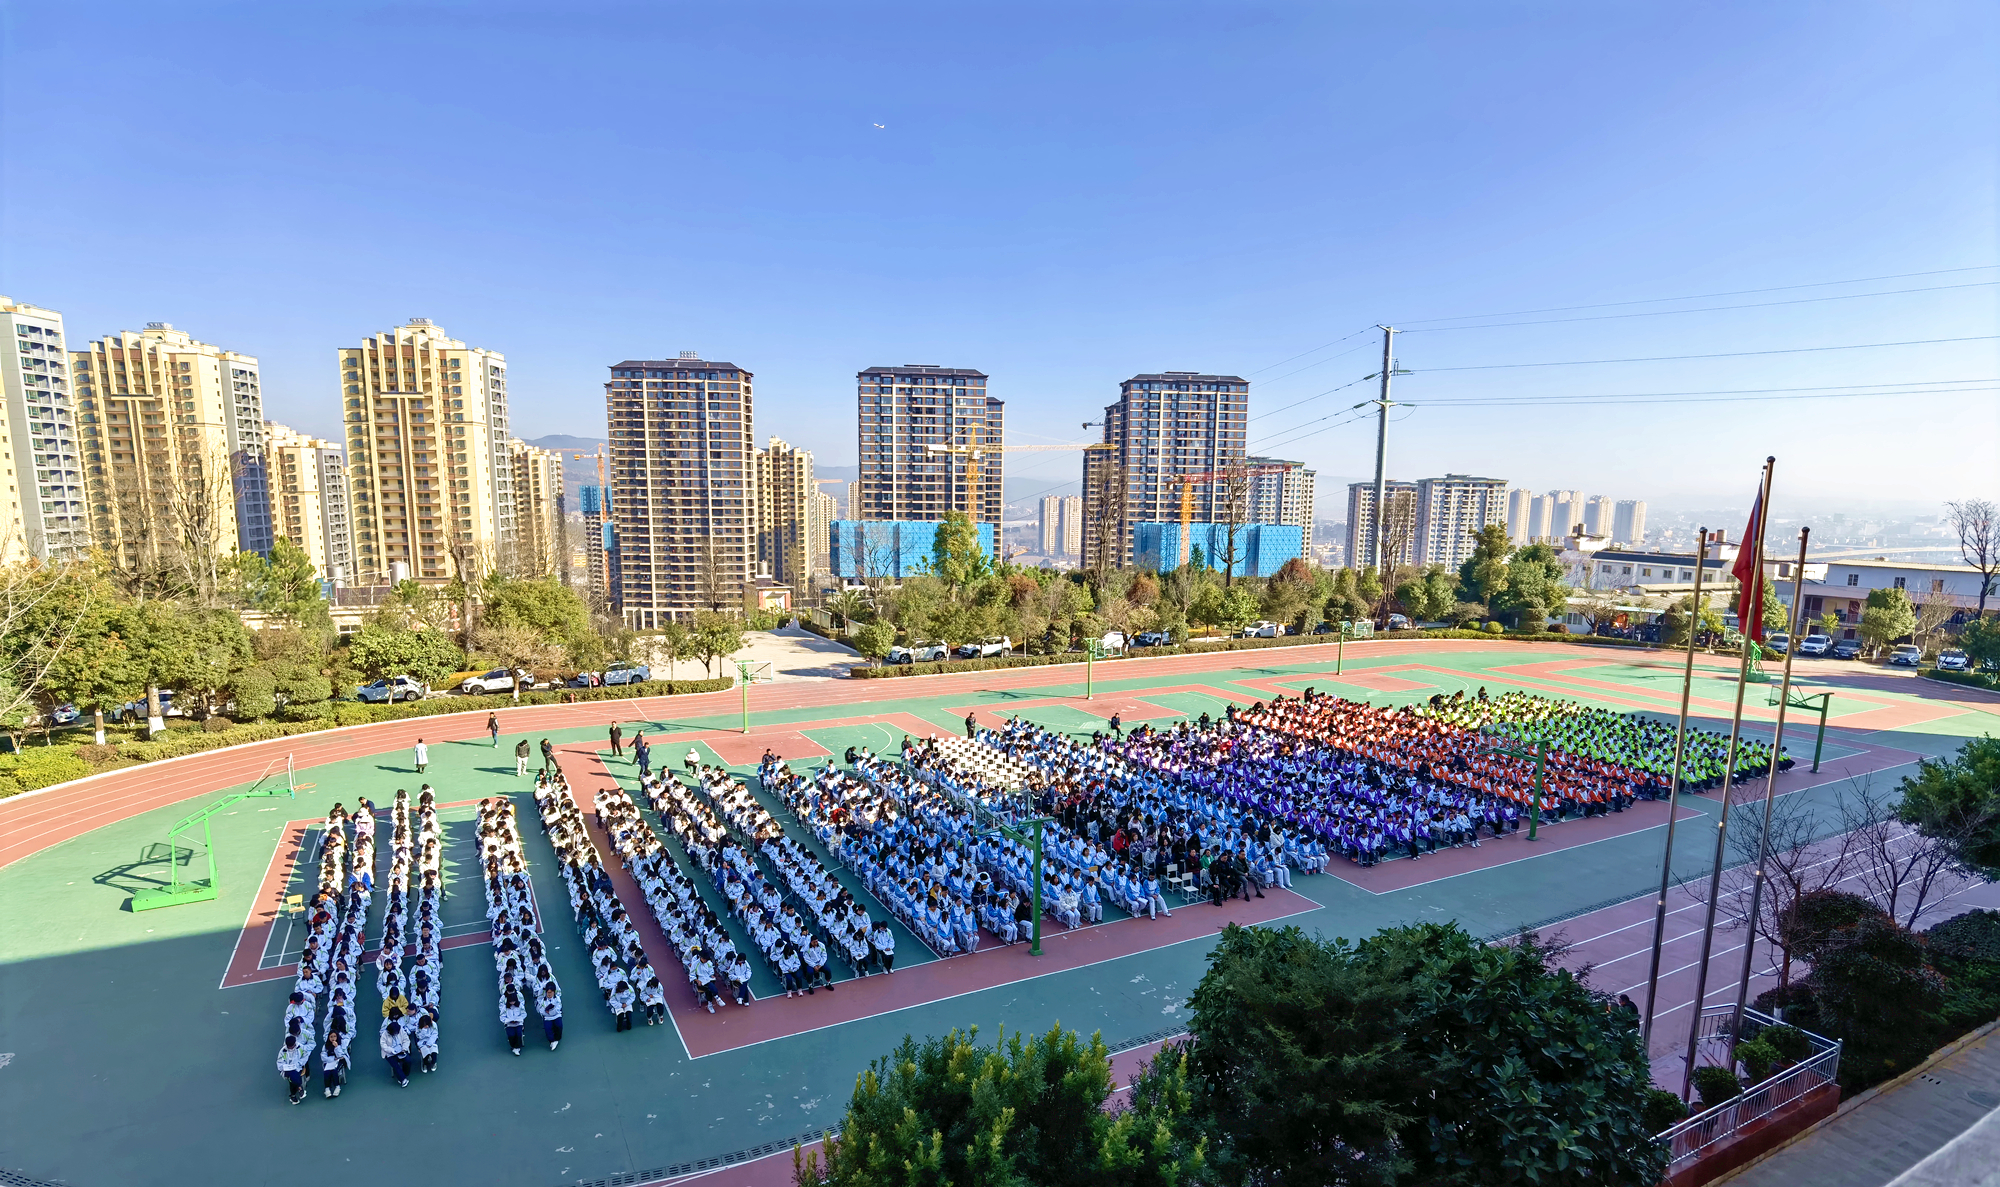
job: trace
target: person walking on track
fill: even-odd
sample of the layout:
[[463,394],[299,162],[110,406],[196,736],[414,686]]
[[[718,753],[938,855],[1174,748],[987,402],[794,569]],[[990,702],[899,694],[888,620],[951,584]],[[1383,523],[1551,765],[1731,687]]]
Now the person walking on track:
[[609,741],[612,752],[615,756],[623,754],[622,745],[623,733],[621,725],[614,722],[609,729]]
[[489,713],[489,717],[486,727],[492,739],[492,747],[497,748],[500,731],[500,726],[497,718],[497,714]]
[[423,739],[419,737],[414,744],[413,751],[415,767],[418,774],[426,773],[428,761],[428,748]]
[[524,737],[517,744],[515,751],[517,762],[517,777],[523,777],[527,775],[531,756],[531,747],[529,741]]
[[965,718],[966,737],[970,738],[975,735],[977,724],[974,712],[969,711]]
[[544,773],[550,772],[556,765],[554,748],[549,740],[545,738],[541,741],[540,746],[543,762],[542,769]]

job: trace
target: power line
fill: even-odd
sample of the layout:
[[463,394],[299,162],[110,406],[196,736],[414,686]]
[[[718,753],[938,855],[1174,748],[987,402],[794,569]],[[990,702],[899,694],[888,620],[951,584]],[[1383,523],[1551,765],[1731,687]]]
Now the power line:
[[1749,357],[1832,351],[1993,340],[2000,335],[1979,335],[1962,337],[1855,344],[1753,351],[1682,355],[1502,364],[1466,365],[1417,369],[1420,373],[1566,366]]
[[1306,371],[1347,356],[1359,350],[1369,347],[1373,343],[1363,342],[1349,349],[1286,373],[1263,382],[1267,384],[1274,384]]
[[1334,388],[1305,398],[1283,407],[1258,414],[1248,419],[1252,421],[1294,408],[1377,377],[1371,374]]
[[1501,400],[1445,400],[1412,402],[1411,407],[1495,407],[1608,405],[1627,406],[1658,404],[1696,404],[1714,402],[1756,402],[1776,400],[1804,400],[1854,398],[1879,398],[1893,396],[1973,394],[2000,390],[1998,386],[1897,392],[1831,392],[1812,394],[1656,398],[1560,397]]
[[1710,299],[1840,285],[1963,273],[1968,271],[1991,270],[2000,266],[1996,264],[1944,269],[1802,284],[1707,293],[1677,297],[1655,298],[1481,314],[1429,319],[1416,319],[1395,323],[1400,326],[1419,326],[1448,321],[1478,320],[1489,318],[1523,316],[1544,313],[1577,311],[1689,300]]
[[1253,376],[1316,352],[1349,340],[1362,334],[1370,332],[1374,327],[1368,326],[1326,344],[1312,348],[1266,366],[1255,371],[1248,372],[1246,377]]
[[1405,333],[1438,332],[1571,323],[1717,311],[1737,310],[1855,299],[1994,286],[2000,281],[1983,281],[1952,285],[1931,286],[1878,292],[1833,295],[1766,302],[1643,311],[1527,321],[1494,322],[1457,326],[1435,326],[1399,331]]
[[[1608,399],[1805,392],[1846,391],[1899,388],[1905,389],[1934,388],[1946,385],[2000,383],[2000,377],[1969,377],[1963,378],[1871,384],[1834,384],[1746,389],[1694,389],[1690,390],[1616,393],[1584,393],[1573,396],[1549,395],[1462,397],[1448,395],[1422,401],[1428,404],[1451,403],[1499,403],[1571,398]],[[1923,394],[1915,391],[1888,394]]]

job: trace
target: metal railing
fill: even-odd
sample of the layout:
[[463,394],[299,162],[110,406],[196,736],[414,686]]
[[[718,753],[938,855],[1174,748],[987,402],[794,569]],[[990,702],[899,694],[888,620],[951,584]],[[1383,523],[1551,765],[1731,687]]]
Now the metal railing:
[[[1808,1058],[1778,1072],[1730,1100],[1683,1120],[1656,1138],[1670,1149],[1669,1174],[1698,1160],[1705,1153],[1753,1123],[1781,1111],[1814,1090],[1837,1080],[1841,1043],[1804,1030],[1814,1052]],[[1707,1008],[1702,1015],[1700,1033],[1703,1046],[1719,1045],[1722,1052],[1714,1062],[1725,1059],[1733,1005]],[[1763,1029],[1780,1021],[1758,1011],[1744,1010],[1742,1040],[1752,1040]]]

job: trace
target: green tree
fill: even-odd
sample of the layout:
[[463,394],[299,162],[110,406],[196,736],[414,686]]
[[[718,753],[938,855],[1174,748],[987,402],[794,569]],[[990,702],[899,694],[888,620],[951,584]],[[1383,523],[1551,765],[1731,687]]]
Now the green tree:
[[2000,617],[1979,617],[1967,623],[1960,635],[1959,645],[1975,663],[1984,666],[2000,666]]
[[430,629],[412,629],[399,625],[392,619],[378,619],[365,624],[349,641],[349,657],[353,666],[372,679],[408,675],[434,686],[463,667],[466,656],[444,631]]
[[945,1187],[952,1184],[979,1184],[985,1187],[1164,1187],[1190,1181],[1201,1167],[1199,1150],[1185,1154],[1172,1137],[1178,1108],[1185,1108],[1186,1090],[1176,1091],[1171,1075],[1153,1076],[1127,1116],[1105,1111],[1111,1088],[1109,1052],[1101,1040],[1056,1027],[1044,1036],[1007,1035],[993,1047],[977,1044],[977,1031],[917,1041],[907,1036],[891,1055],[875,1060],[858,1079],[839,1136],[826,1141],[824,1164],[815,1156],[796,1162],[798,1184],[846,1187]]
[[1814,624],[1819,632],[1832,636],[1836,636],[1840,634],[1843,625],[1838,614],[1830,610],[1820,616]]
[[1413,1119],[1399,1130],[1399,1148],[1414,1163],[1413,1183],[1460,1185],[1525,1182],[1558,1186],[1658,1182],[1668,1157],[1645,1120],[1651,1073],[1638,1030],[1567,970],[1554,967],[1550,951],[1528,934],[1511,944],[1487,945],[1452,924],[1422,924],[1384,930],[1359,944],[1359,955],[1380,979],[1407,988],[1408,997],[1396,1020],[1419,1075],[1420,1091],[1405,1107]]
[[894,628],[885,623],[876,622],[863,625],[850,640],[855,649],[865,657],[879,661],[885,657],[895,641]]
[[1851,1090],[1893,1075],[1920,1061],[1932,1049],[1945,990],[1943,978],[1930,964],[1921,939],[1902,927],[1873,901],[1858,895],[1824,889],[1800,896],[1790,933],[1797,951],[1813,968],[1796,991],[1799,1000],[1788,1021],[1844,1041],[1840,1081]]
[[30,701],[45,714],[56,705],[70,703],[84,709],[107,709],[126,698],[128,650],[120,630],[121,594],[103,572],[89,565],[58,565],[35,562],[12,568],[0,578],[0,619],[6,626],[0,637],[9,702],[17,709]]
[[[186,611],[185,645],[178,668],[170,678],[184,699],[197,700],[202,714],[211,713],[221,693],[237,672],[255,662],[250,635],[235,612],[222,609]],[[298,621],[287,615],[284,621]]]
[[522,579],[493,574],[483,583],[478,646],[492,652],[488,639],[507,639],[508,663],[529,667],[555,667],[566,663],[580,670],[601,667],[607,654],[606,640],[593,624],[587,603],[572,589],[555,577]]
[[1362,605],[1361,611],[1352,617],[1365,618],[1372,616],[1375,608],[1382,603],[1384,592],[1383,576],[1371,566],[1361,569],[1357,574],[1355,584],[1355,592]]
[[1898,813],[1901,820],[1925,836],[1943,842],[1958,865],[1977,872],[1990,881],[2000,880],[2000,739],[1986,735],[1966,741],[1952,756],[1921,760],[1916,774],[1901,779],[1902,798]]
[[659,630],[654,644],[656,651],[664,653],[668,662],[668,680],[674,679],[676,663],[695,656],[693,632],[688,624],[676,619],[669,619]]
[[233,564],[233,581],[240,603],[248,609],[263,612],[283,626],[315,628],[330,633],[333,625],[319,574],[306,552],[285,536],[277,536],[268,558],[250,551],[238,552]]
[[1228,587],[1221,600],[1219,624],[1235,630],[1255,621],[1260,608],[1260,600],[1256,593],[1245,586]]
[[1394,1183],[1407,1166],[1396,1139],[1414,1118],[1407,1106],[1423,1092],[1414,1061],[1404,1049],[1397,1018],[1407,999],[1405,987],[1377,978],[1346,941],[1319,942],[1297,928],[1253,929],[1226,927],[1191,1001],[1190,1043],[1185,1051],[1193,1097],[1191,1133],[1207,1138],[1208,1161],[1219,1183],[1301,1187]]
[[1474,544],[1472,552],[1460,566],[1458,599],[1489,605],[1506,590],[1508,576],[1507,561],[1512,549],[1504,526],[1492,524],[1471,533]]
[[701,660],[705,670],[712,678],[714,660],[731,655],[743,647],[740,623],[732,616],[712,611],[699,611],[695,618],[689,640],[692,656]]
[[1876,649],[1912,632],[1916,625],[1915,609],[1904,590],[1895,588],[1872,589],[1868,594],[1859,628],[1860,636]]
[[1357,569],[1343,568],[1335,573],[1332,580],[1332,591],[1324,606],[1325,617],[1337,621],[1352,621],[1368,618],[1371,613],[1371,605],[1363,596],[1359,585]]
[[1563,581],[1563,568],[1556,548],[1547,544],[1530,544],[1517,550],[1506,564],[1505,586],[1494,598],[1484,599],[1494,612],[1511,618],[1516,626],[1542,627],[1548,616],[1562,607],[1570,591]]
[[1224,592],[1219,583],[1208,582],[1202,584],[1195,594],[1188,615],[1190,621],[1210,628],[1222,625],[1226,622],[1225,601]]
[[938,524],[934,532],[932,570],[944,583],[949,593],[954,595],[991,573],[991,563],[982,546],[978,527],[964,511],[949,511]]

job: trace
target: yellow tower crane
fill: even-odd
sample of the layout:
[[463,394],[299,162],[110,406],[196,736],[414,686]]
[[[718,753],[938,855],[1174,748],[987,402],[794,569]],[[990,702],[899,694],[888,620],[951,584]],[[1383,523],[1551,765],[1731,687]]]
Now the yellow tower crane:
[[1103,451],[1115,448],[1110,442],[1036,445],[988,445],[982,444],[936,445],[927,446],[927,451],[936,454],[963,456],[967,459],[966,480],[968,495],[968,510],[976,519],[981,492],[980,483],[979,456],[986,454],[1052,451]]
[[1239,475],[1283,474],[1289,466],[1259,465],[1227,467],[1210,471],[1171,476],[1181,483],[1179,548],[1178,565],[1185,566],[1190,560],[1191,529],[1193,510],[1192,492],[1195,485],[1213,482]]

